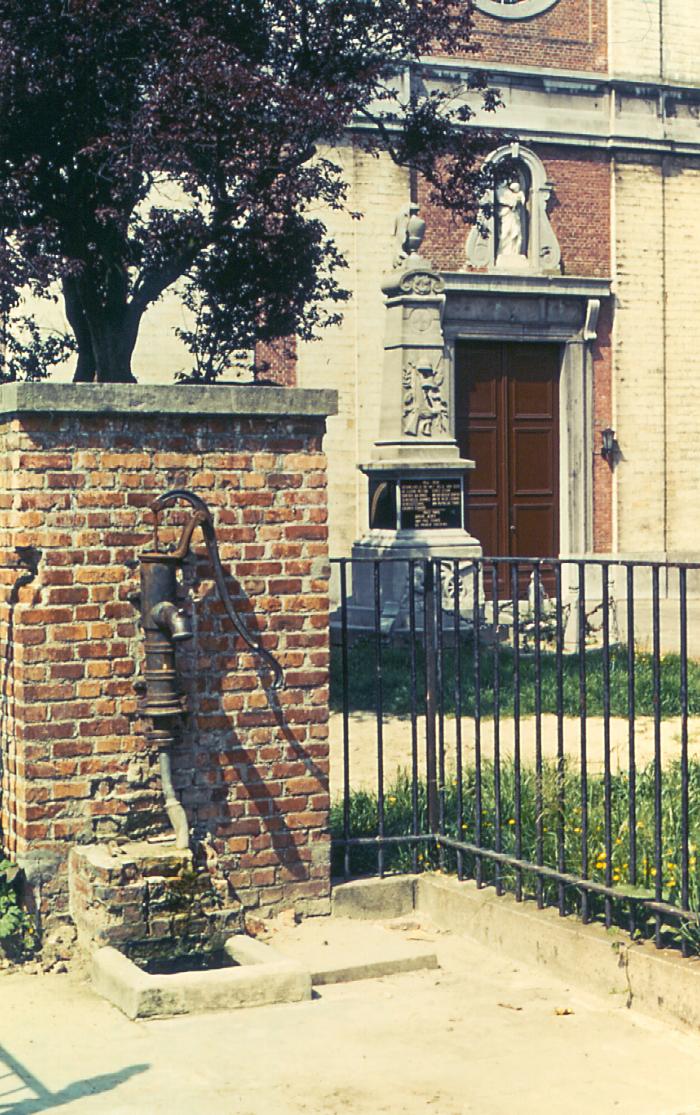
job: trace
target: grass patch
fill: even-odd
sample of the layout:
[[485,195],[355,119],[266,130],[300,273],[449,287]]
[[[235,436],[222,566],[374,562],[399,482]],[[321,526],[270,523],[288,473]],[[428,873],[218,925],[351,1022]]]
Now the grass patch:
[[[463,715],[474,715],[476,704],[475,678],[478,652],[480,714],[485,717],[494,715],[494,680],[498,669],[500,686],[500,713],[507,716],[513,713],[515,657],[512,647],[502,645],[475,649],[473,639],[469,636],[461,641],[459,652],[461,663],[461,707]],[[406,641],[383,644],[381,654],[383,712],[390,715],[407,716],[411,713],[410,644]],[[350,711],[373,711],[376,707],[376,656],[374,640],[362,637],[348,648],[348,691]],[[660,715],[666,718],[681,715],[680,659],[678,655],[666,654],[660,660]],[[629,710],[627,649],[617,646],[610,649],[610,710],[612,716],[627,717]],[[654,715],[653,659],[650,653],[636,652],[633,667],[635,716]],[[604,708],[604,662],[602,649],[585,651],[586,701],[588,716],[602,715]],[[564,716],[578,716],[580,708],[580,654],[564,655],[561,660]],[[540,664],[543,713],[557,712],[557,662],[555,653],[542,651]],[[521,715],[534,714],[536,663],[532,652],[519,655]],[[454,713],[456,705],[457,654],[454,647],[446,646],[444,651],[443,682],[443,707],[445,712]],[[334,646],[331,658],[331,709],[342,711],[342,664],[340,647]],[[700,714],[700,663],[691,660],[688,664],[688,711],[690,715]],[[422,712],[425,693],[425,661],[423,647],[416,646],[417,687],[416,694],[418,712]]]
[[[540,839],[543,864],[557,868],[558,833],[563,836],[565,871],[605,884],[607,875],[605,843],[605,796],[602,776],[587,776],[588,840],[582,844],[582,783],[580,772],[567,765],[561,777],[554,763],[546,763],[539,784],[534,767],[521,768],[521,858],[535,863]],[[611,776],[611,853],[609,877],[623,900],[625,892],[653,898],[656,879],[654,847],[654,771],[652,765],[637,772],[634,841],[629,826],[629,779],[625,772]],[[512,761],[500,764],[500,810],[496,806],[495,770],[491,763],[482,764],[481,845],[495,850],[497,821],[500,816],[501,850],[515,855],[516,777]],[[675,906],[680,903],[681,871],[681,769],[677,762],[664,770],[661,800],[663,900]],[[463,812],[460,820],[456,779],[449,780],[442,793],[446,835],[477,843],[476,788],[474,768],[465,772],[462,785]],[[700,911],[700,761],[689,762],[689,907]],[[396,872],[439,868],[452,872],[457,870],[457,854],[448,849],[385,847],[384,870]],[[385,793],[385,835],[413,834],[413,790],[408,774],[399,776]],[[378,807],[376,795],[361,790],[350,794],[350,837],[372,837],[378,834]],[[343,874],[343,802],[335,802],[331,812],[334,874]],[[351,848],[350,869],[352,875],[375,874],[378,866],[376,848]],[[505,890],[513,890],[517,881],[513,870],[482,859],[483,882],[502,885]],[[418,783],[418,833],[427,833],[426,785]],[[545,881],[543,897],[549,903],[557,901],[558,884]],[[688,925],[679,931],[700,951],[700,938],[694,928]],[[473,878],[476,870],[475,856],[463,854],[463,872]],[[535,895],[535,876],[523,872],[524,893]],[[567,908],[574,912],[581,894],[575,887],[567,896]],[[631,867],[633,842],[636,846],[637,878],[633,878]],[[601,899],[591,897],[592,913],[601,908]]]

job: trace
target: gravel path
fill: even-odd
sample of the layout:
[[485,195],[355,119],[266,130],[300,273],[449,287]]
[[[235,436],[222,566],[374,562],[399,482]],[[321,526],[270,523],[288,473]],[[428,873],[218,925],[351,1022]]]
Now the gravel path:
[[[350,780],[353,788],[374,789],[377,784],[377,723],[374,714],[356,712],[350,716],[349,733]],[[382,724],[384,755],[385,785],[389,785],[399,770],[410,770],[412,759],[412,727],[410,719],[387,717]],[[335,800],[343,791],[343,717],[335,712],[330,719],[331,768],[330,775],[331,794]],[[613,772],[627,770],[629,765],[629,735],[627,719],[615,718],[610,720],[611,766]],[[590,773],[601,773],[604,768],[604,725],[601,716],[587,719],[587,766]],[[635,749],[637,768],[645,767],[654,758],[654,721],[650,718],[638,718],[635,723]],[[664,765],[679,758],[681,751],[681,726],[678,718],[661,721],[661,748]],[[541,720],[542,749],[545,759],[554,760],[557,753],[557,717],[546,713]],[[536,725],[534,716],[520,720],[522,763],[533,763],[535,755]],[[564,718],[564,753],[576,760],[580,755],[580,721],[574,718]],[[447,771],[456,769],[456,720],[446,717],[444,733]],[[463,761],[466,767],[474,760],[474,720],[463,718],[461,729]],[[501,719],[500,724],[500,753],[503,758],[513,755],[514,723],[513,719]],[[481,750],[483,759],[492,759],[494,752],[494,720],[482,720],[481,725]],[[693,718],[689,723],[689,755],[700,759],[700,718]],[[423,774],[425,767],[425,720],[420,718],[417,725],[419,774]]]

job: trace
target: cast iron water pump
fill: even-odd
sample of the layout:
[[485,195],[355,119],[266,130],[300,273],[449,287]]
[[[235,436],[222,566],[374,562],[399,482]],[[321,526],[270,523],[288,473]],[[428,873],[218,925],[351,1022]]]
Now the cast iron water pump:
[[[177,602],[178,588],[177,574],[188,557],[192,538],[197,527],[201,527],[214,575],[214,579],[225,610],[236,631],[272,670],[274,690],[281,687],[283,680],[281,666],[248,630],[237,613],[226,586],[211,513],[205,502],[191,491],[175,489],[157,498],[151,506],[155,519],[153,548],[140,554],[141,576],[140,604],[145,641],[145,682],[140,686],[144,695],[139,709],[151,720],[146,738],[159,749],[160,771],[167,813],[175,832],[176,848],[188,848],[189,828],[185,812],[175,793],[171,769],[171,749],[187,708],[187,700],[180,690],[176,659],[176,646],[193,637],[188,617]],[[179,501],[188,502],[193,510],[174,551],[159,550],[158,519],[161,512]]]

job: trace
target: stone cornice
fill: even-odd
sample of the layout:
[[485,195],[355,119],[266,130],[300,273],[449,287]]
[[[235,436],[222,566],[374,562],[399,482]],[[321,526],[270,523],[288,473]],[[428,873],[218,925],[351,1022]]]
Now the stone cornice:
[[583,277],[560,275],[509,275],[499,272],[482,273],[478,272],[441,272],[447,293],[468,292],[484,294],[539,296],[543,295],[564,297],[593,298],[603,299],[611,294],[611,282],[609,278]]
[[549,69],[493,63],[480,67],[472,61],[429,58],[421,61],[423,76],[428,86],[433,81],[442,83],[463,80],[470,72],[481,71],[491,86],[500,89],[503,107],[494,113],[482,111],[478,94],[466,94],[465,99],[475,111],[472,124],[517,135],[521,141],[593,148],[618,153],[700,156],[700,135],[697,125],[697,114],[700,109],[700,89],[697,85],[656,79],[647,75],[628,75]]
[[100,414],[187,416],[216,416],[224,418],[243,416],[279,418],[284,416],[323,418],[338,413],[337,391],[248,385],[199,385],[73,384],[42,382],[5,384],[0,387],[0,415],[51,414],[95,415]]

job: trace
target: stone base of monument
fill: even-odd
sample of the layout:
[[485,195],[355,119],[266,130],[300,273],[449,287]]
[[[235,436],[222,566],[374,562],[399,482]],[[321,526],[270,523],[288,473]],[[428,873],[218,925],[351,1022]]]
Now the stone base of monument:
[[[352,547],[352,590],[347,609],[348,633],[378,630],[385,636],[424,628],[425,576],[432,576],[435,599],[441,603],[443,629],[452,629],[458,611],[460,629],[473,623],[475,592],[478,610],[483,599],[480,582],[481,573],[474,560],[482,556],[481,544],[464,529],[464,472],[470,463],[457,459],[432,462],[373,462],[362,467],[369,479],[369,531]],[[332,620],[334,626],[343,621],[338,612]]]
[[[352,547],[352,592],[348,601],[347,624],[349,633],[374,631],[378,626],[383,636],[395,635],[412,630],[411,617],[413,611],[415,631],[424,628],[425,580],[426,562],[432,562],[435,581],[435,597],[441,604],[443,629],[449,631],[454,627],[455,609],[459,612],[460,630],[468,630],[474,619],[475,586],[479,616],[483,609],[483,597],[481,571],[474,561],[482,556],[481,546],[462,529],[446,531],[371,531]],[[332,618],[334,628],[342,622],[339,610]]]

